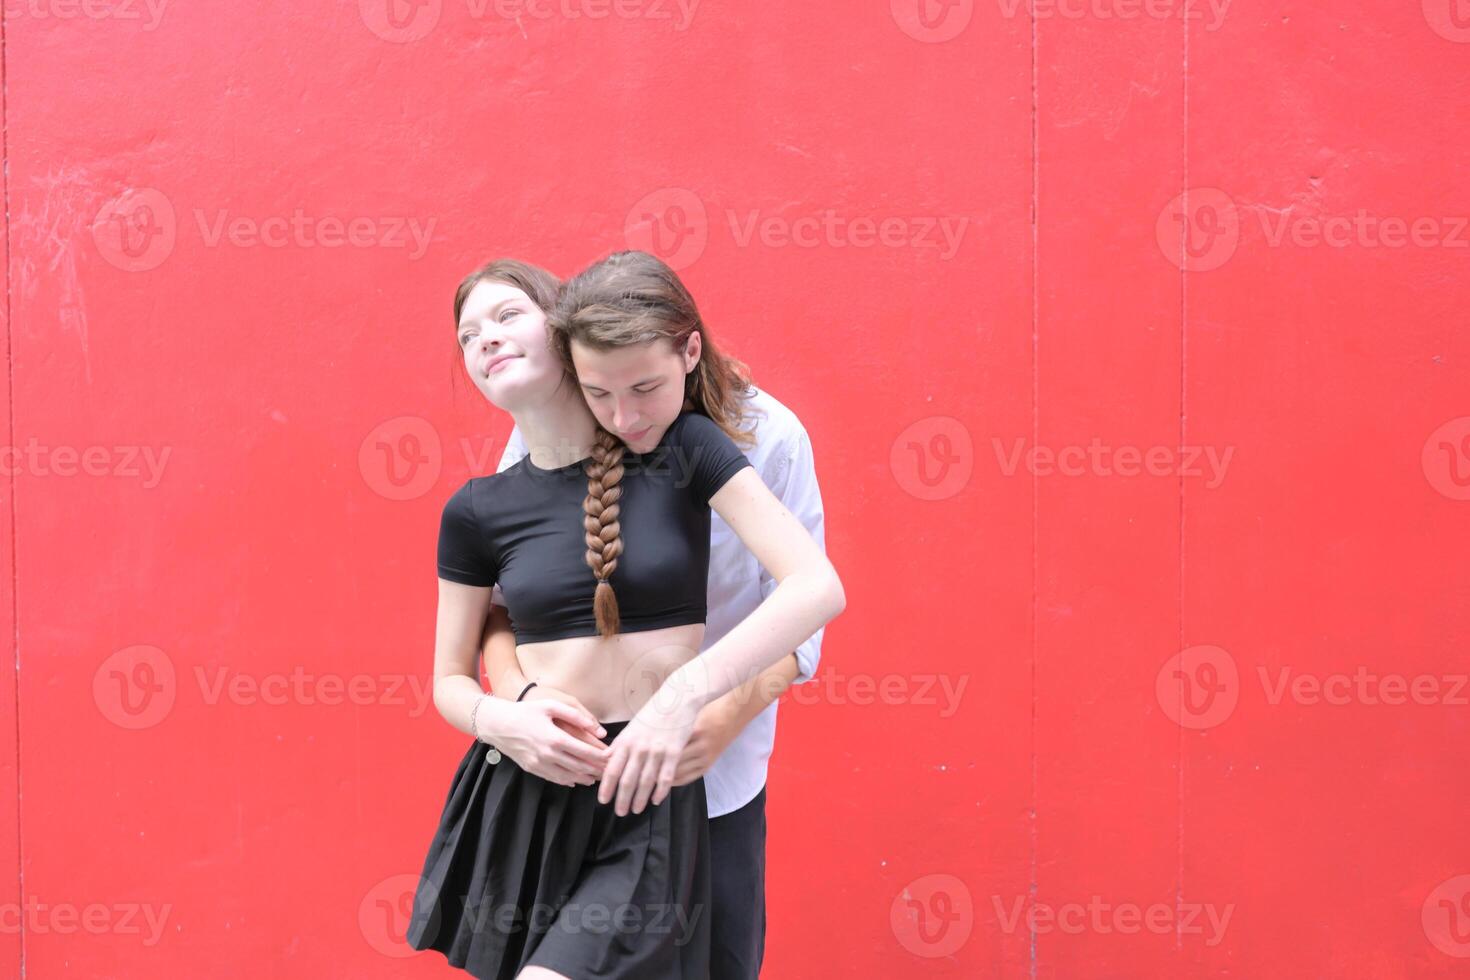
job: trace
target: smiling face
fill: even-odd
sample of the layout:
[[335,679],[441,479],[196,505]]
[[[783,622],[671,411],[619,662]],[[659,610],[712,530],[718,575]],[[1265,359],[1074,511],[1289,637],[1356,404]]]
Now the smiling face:
[[701,335],[696,331],[691,334],[683,352],[674,350],[669,340],[660,337],[643,343],[600,350],[572,339],[570,350],[579,383],[589,406],[601,426],[620,438],[636,453],[648,452],[657,446],[668,428],[683,410],[686,374],[698,364],[701,347]]
[[477,283],[466,298],[460,314],[458,337],[466,369],[477,388],[496,406],[507,411],[541,403],[552,394],[565,375],[564,367],[548,344],[549,335],[544,311],[518,287],[501,282],[488,280]]

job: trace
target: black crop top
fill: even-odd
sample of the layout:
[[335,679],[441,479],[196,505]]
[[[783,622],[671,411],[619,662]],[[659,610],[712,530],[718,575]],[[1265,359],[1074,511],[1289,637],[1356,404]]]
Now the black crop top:
[[[486,587],[499,583],[518,643],[598,635],[592,603],[597,580],[587,562],[583,504],[589,484],[581,461],[549,471],[536,466],[528,455],[499,473],[470,479],[448,499],[442,513],[437,555],[438,577],[461,584]],[[659,444],[647,453],[624,453],[619,518],[623,548],[609,581],[616,591],[622,633],[705,622],[711,527],[709,499],[742,468],[753,464],[708,416],[686,411],[672,423]]]

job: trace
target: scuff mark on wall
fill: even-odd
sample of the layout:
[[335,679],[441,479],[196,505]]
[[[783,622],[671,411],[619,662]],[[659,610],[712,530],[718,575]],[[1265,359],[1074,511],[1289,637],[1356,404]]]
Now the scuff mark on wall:
[[63,333],[73,335],[81,355],[87,383],[92,382],[86,298],[79,273],[79,252],[90,247],[92,221],[100,204],[90,175],[83,168],[67,168],[33,180],[40,193],[23,196],[12,222],[15,245],[12,251],[12,288],[28,300],[46,300],[46,293],[54,292],[55,322]]

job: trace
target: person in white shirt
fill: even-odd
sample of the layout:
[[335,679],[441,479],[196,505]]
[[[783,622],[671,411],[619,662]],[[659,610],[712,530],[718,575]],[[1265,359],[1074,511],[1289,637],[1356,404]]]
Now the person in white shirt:
[[[819,630],[782,661],[704,709],[680,760],[674,784],[683,785],[704,776],[708,808],[712,865],[711,980],[753,980],[759,976],[765,940],[765,783],[774,743],[779,697],[790,684],[811,682],[819,665],[823,630]],[[810,438],[795,413],[766,391],[752,384],[742,406],[742,428],[754,436],[754,446],[743,450],[761,478],[825,551],[824,514]],[[772,593],[777,584],[717,513],[712,515],[708,590],[708,617],[702,649],[708,649]],[[514,637],[499,587],[492,591],[492,604],[483,649],[492,690],[514,697],[531,680],[514,667]],[[511,432],[497,471],[508,469],[527,454],[519,428]]]

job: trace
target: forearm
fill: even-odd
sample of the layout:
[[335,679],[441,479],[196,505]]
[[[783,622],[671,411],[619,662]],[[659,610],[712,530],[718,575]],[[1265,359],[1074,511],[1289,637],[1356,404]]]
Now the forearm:
[[486,629],[482,644],[482,652],[486,673],[493,692],[498,696],[515,698],[529,681],[521,671],[516,651],[516,643],[513,631],[510,626],[508,616],[503,607],[492,605],[490,613],[487,617]]
[[764,601],[711,647],[679,668],[669,679],[673,687],[700,709],[746,684],[760,685],[763,675],[783,660],[795,661],[793,651],[840,612],[845,603],[840,583],[828,565],[825,569],[804,570],[787,575]]
[[740,686],[712,702],[709,707],[737,732],[745,727],[769,705],[780,697],[793,682],[801,669],[796,655],[792,653],[783,658],[756,678]]
[[496,670],[487,661],[487,676],[491,678],[491,689],[498,696],[514,699],[526,686],[530,679],[520,669],[518,660],[512,655]]
[[[470,717],[476,702],[486,694],[476,679],[466,675],[457,674],[435,679],[433,691],[433,700],[436,708],[444,719],[459,731],[472,736],[477,734],[470,728]],[[503,698],[491,695],[480,707],[475,719],[480,735],[490,738],[499,731],[503,710],[510,702]]]

